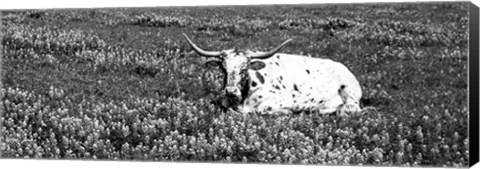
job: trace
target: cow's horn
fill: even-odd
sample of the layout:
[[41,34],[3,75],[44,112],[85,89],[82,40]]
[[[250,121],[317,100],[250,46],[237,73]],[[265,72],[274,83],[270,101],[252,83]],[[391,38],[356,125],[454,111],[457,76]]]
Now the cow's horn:
[[203,56],[210,57],[219,57],[221,54],[221,52],[217,51],[205,51],[196,46],[188,37],[185,33],[182,33],[184,37],[185,37],[192,48],[199,54]]
[[287,40],[280,45],[273,49],[268,52],[257,55],[250,56],[251,58],[262,59],[266,59],[272,56],[276,53],[285,45],[291,41],[293,40],[291,39],[289,39]]

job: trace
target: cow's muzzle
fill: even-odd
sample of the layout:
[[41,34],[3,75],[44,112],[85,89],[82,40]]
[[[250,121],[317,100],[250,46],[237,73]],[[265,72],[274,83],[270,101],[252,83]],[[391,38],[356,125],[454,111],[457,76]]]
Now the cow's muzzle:
[[238,99],[240,99],[241,95],[241,93],[239,89],[237,88],[239,87],[234,87],[228,86],[225,88],[225,92],[226,96],[230,97],[234,97]]

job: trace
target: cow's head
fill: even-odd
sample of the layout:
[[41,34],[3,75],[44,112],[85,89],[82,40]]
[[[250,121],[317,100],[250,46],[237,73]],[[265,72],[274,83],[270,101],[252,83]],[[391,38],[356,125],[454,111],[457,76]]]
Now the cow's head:
[[232,49],[220,51],[207,51],[203,50],[198,47],[189,39],[187,35],[183,34],[194,51],[203,56],[208,57],[213,59],[208,62],[214,62],[218,63],[226,75],[225,80],[225,94],[231,98],[233,98],[237,101],[241,101],[245,98],[248,91],[248,83],[249,81],[247,71],[249,69],[255,69],[255,70],[263,68],[266,65],[262,62],[251,61],[253,59],[265,59],[269,58],[279,51],[282,47],[293,39],[290,39],[273,49],[267,52],[263,53],[258,53],[250,51],[241,51],[236,49]]

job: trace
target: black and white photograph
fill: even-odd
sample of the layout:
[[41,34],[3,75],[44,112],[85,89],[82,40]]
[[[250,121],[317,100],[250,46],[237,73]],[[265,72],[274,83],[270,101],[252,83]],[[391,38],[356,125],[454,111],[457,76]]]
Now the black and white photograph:
[[[1,100],[0,125],[0,159],[13,159],[196,163],[343,166],[449,167],[464,168],[472,164],[471,154],[478,156],[478,136],[473,137],[469,131],[472,117],[478,133],[478,112],[471,112],[470,105],[478,107],[478,101],[469,102],[469,69],[471,29],[478,31],[478,15],[472,29],[471,19],[472,9],[479,10],[473,3],[466,1],[445,2],[394,2],[325,4],[321,3],[297,4],[124,7],[45,9],[13,9],[0,11]],[[478,64],[475,90],[478,96]]]

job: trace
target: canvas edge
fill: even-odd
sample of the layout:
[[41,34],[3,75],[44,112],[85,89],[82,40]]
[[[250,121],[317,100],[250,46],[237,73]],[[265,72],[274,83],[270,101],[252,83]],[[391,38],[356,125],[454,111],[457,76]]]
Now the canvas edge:
[[470,152],[469,163],[470,167],[478,163],[479,159],[479,122],[479,83],[479,9],[474,3],[470,2],[469,5],[469,69],[469,111],[470,115],[469,130],[469,146]]

